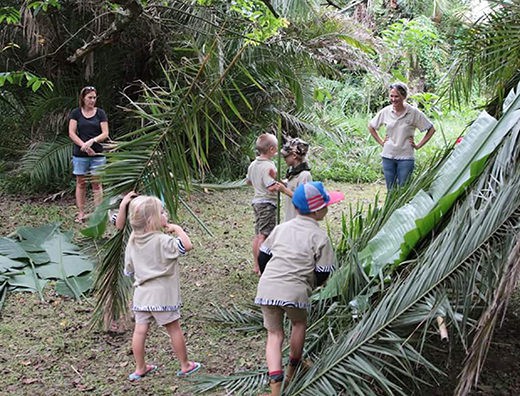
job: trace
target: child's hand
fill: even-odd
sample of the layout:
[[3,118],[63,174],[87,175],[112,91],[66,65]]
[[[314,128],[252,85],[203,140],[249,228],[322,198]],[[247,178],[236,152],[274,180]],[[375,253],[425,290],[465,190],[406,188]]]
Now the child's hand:
[[169,223],[165,225],[165,228],[168,233],[169,232],[173,233],[178,234],[183,231],[182,227],[176,224]]
[[189,237],[180,225],[168,223],[165,227],[167,232],[175,233],[176,235],[181,241],[184,247],[186,252],[192,250],[193,246]]
[[276,183],[277,187],[277,191],[279,191],[291,197],[292,195],[292,191],[288,188],[284,182],[278,182]]
[[135,191],[131,191],[125,195],[120,203],[125,205],[127,204],[134,198],[138,196],[138,195]]

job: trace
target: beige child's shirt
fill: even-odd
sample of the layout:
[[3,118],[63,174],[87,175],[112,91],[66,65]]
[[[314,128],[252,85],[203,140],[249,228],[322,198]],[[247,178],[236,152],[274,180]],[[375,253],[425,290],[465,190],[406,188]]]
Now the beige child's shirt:
[[[302,184],[312,181],[312,177],[310,171],[302,171],[297,175],[288,179],[287,186],[290,190],[294,192],[297,187]],[[285,208],[285,212],[284,223],[296,217],[298,213],[296,209],[292,203],[292,197],[285,195],[284,204]]]
[[429,130],[433,125],[431,121],[419,110],[415,107],[405,103],[405,109],[404,113],[398,116],[393,109],[392,105],[387,106],[378,112],[374,118],[370,121],[369,125],[377,131],[382,125],[386,125],[386,135],[388,138],[384,145],[381,156],[385,158],[401,160],[406,159],[414,159],[415,155],[415,150],[410,143],[409,138],[414,136],[416,128],[423,132]]
[[320,228],[318,222],[311,217],[299,215],[295,219],[279,224],[264,242],[259,250],[273,255],[267,264],[258,284],[255,304],[264,305],[286,306],[305,309],[310,306],[309,297],[316,285],[316,279],[315,272],[332,272],[336,262],[334,252],[326,232]]
[[125,251],[125,262],[124,273],[128,276],[134,276],[134,293],[132,311],[176,311],[180,309],[182,302],[180,295],[179,273],[178,256],[185,254],[185,249],[180,239],[160,232],[153,232],[131,237]]
[[247,178],[251,183],[254,188],[255,193],[252,202],[253,204],[260,203],[269,203],[276,206],[277,202],[277,197],[276,192],[271,192],[267,189],[277,181],[269,175],[270,171],[276,172],[276,166],[272,160],[257,157],[248,167]]

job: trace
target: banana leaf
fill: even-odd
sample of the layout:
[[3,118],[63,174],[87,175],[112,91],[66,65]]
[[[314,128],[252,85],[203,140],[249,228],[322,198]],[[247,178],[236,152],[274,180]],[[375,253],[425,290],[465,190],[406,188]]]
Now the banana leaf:
[[91,288],[92,282],[91,273],[94,267],[93,262],[88,257],[81,253],[78,247],[71,243],[73,233],[62,233],[59,229],[59,224],[53,223],[34,228],[26,227],[17,228],[16,235],[19,239],[0,238],[0,256],[1,286],[0,294],[5,298],[6,290],[25,291],[37,291],[43,300],[43,289],[50,279],[58,280],[57,289],[61,294],[70,295],[79,298]]
[[96,239],[102,238],[107,226],[108,220],[108,211],[114,207],[114,197],[108,197],[103,200],[101,204],[97,206],[94,212],[88,219],[87,227],[84,228],[80,231],[84,236]]
[[25,262],[13,260],[5,256],[0,255],[0,272],[3,272],[8,270],[9,269],[15,269],[24,267],[26,264]]
[[92,273],[90,272],[80,276],[71,277],[64,280],[60,280],[56,283],[55,288],[57,294],[65,296],[70,297],[78,298],[78,296],[83,295],[87,292],[92,289],[93,280]]
[[25,273],[20,275],[16,275],[8,278],[9,291],[31,291],[29,292],[39,291],[43,290],[43,289],[48,282],[48,280],[37,278],[31,274]]

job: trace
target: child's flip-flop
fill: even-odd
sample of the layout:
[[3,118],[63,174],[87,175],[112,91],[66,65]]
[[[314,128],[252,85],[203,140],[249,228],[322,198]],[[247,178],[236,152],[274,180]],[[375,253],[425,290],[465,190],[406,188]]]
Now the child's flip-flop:
[[156,371],[158,367],[155,365],[148,365],[146,366],[146,370],[145,372],[140,374],[136,372],[132,373],[128,376],[128,379],[131,381],[138,381],[140,380],[147,375],[152,373]]
[[202,364],[198,362],[190,362],[190,369],[189,369],[186,371],[180,370],[177,372],[177,376],[180,377],[186,377],[191,375],[198,371],[201,368]]

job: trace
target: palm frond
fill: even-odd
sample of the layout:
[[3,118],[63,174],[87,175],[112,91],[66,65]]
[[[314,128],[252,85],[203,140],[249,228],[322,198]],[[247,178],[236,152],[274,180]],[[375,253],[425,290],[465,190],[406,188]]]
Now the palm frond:
[[30,175],[31,181],[40,185],[48,185],[60,178],[62,180],[69,178],[72,170],[71,164],[72,150],[72,144],[68,137],[61,136],[52,142],[44,142],[33,144],[24,156],[22,160],[22,165],[21,170]]
[[[452,102],[459,103],[470,98],[475,89],[480,89],[501,103],[508,90],[518,83],[520,76],[518,70],[518,60],[520,56],[520,29],[517,21],[520,14],[520,3],[516,1],[507,1],[498,0],[489,2],[493,11],[483,17],[468,28],[464,32],[459,38],[459,53],[446,77],[449,82],[446,86]],[[493,115],[497,115],[499,107],[493,105],[494,109]]]
[[101,263],[97,266],[93,286],[93,294],[96,298],[96,302],[91,321],[91,328],[98,327],[102,325],[106,331],[114,321],[126,316],[132,291],[130,278],[124,275],[122,263],[124,251],[124,243],[127,237],[127,230],[122,230],[115,234],[108,242],[103,245],[103,249],[101,253],[103,258]]
[[218,388],[224,388],[226,391],[226,395],[254,395],[258,393],[258,390],[263,388],[267,382],[267,374],[265,370],[258,370],[256,371],[250,371],[242,373],[237,373],[230,376],[207,376],[201,375],[194,379],[190,379],[190,381],[195,383],[192,388],[196,393],[201,393]]
[[235,305],[229,308],[225,308],[212,304],[214,308],[210,320],[220,324],[225,325],[235,331],[259,331],[263,329],[263,319],[259,307],[251,304],[240,308]]

